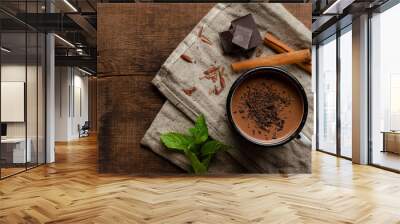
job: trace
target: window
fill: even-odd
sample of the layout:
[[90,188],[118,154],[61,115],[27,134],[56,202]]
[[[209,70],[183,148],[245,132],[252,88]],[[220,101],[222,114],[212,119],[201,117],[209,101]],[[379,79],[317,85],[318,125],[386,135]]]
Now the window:
[[352,28],[351,24],[338,32],[318,45],[317,56],[317,139],[317,149],[326,152],[350,159],[352,156]]
[[352,158],[352,39],[351,24],[341,32],[340,41],[340,106],[340,155],[345,157]]
[[337,75],[336,70],[336,36],[333,36],[318,46],[317,52],[318,73],[317,84],[318,118],[317,149],[332,153],[336,153],[336,125],[336,79]]
[[[27,25],[10,15],[0,11],[0,17],[9,22],[0,24],[0,45],[1,49],[0,66],[0,77],[1,103],[0,107],[1,115],[1,127],[2,137],[0,147],[0,178],[4,178],[37,166],[45,162],[45,62],[46,55],[45,48],[46,41],[45,34]],[[24,2],[20,1],[18,5],[21,11],[19,12],[21,17],[25,13],[38,13],[42,11],[41,6],[44,5],[44,1],[36,1]]]
[[400,5],[397,5],[381,13],[374,14],[371,20],[371,70],[370,85],[371,89],[370,98],[370,119],[371,123],[370,128],[370,136],[372,144],[370,154],[370,159],[373,164],[400,171],[400,102],[399,98],[400,94],[400,66],[398,54],[400,47],[398,40],[400,39],[400,33],[396,28],[400,19]]

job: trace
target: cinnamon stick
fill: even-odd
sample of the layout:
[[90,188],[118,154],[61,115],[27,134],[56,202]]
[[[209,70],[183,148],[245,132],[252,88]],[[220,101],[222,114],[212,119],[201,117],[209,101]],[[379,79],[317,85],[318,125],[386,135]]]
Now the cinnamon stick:
[[309,61],[311,57],[310,49],[305,49],[303,50],[295,51],[284,53],[269,56],[265,57],[261,57],[253,59],[236,62],[231,65],[234,72],[262,66],[274,66],[287,64],[291,64]]
[[[279,53],[291,52],[295,51],[294,50],[276,37],[270,33],[267,33],[264,38],[264,44],[265,44],[272,49]],[[308,62],[307,62],[297,63],[295,64],[299,66],[299,67],[306,71],[310,74],[312,73],[312,67],[309,60]]]

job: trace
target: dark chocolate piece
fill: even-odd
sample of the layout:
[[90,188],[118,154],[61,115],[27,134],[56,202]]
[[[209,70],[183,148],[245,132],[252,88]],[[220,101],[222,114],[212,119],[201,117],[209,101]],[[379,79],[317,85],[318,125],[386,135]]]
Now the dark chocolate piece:
[[244,49],[248,49],[250,44],[250,41],[252,36],[253,30],[240,25],[237,25],[234,32],[232,42],[233,43]]
[[244,50],[238,46],[232,43],[233,36],[233,32],[232,32],[228,30],[228,31],[221,32],[219,35],[220,35],[221,42],[224,53],[229,54],[237,54],[242,52]]
[[219,34],[221,41],[222,47],[225,53],[232,53],[233,51],[234,46],[232,42],[233,36],[233,34],[229,31],[225,31],[220,33]]
[[240,17],[232,21],[231,22],[232,27],[234,28],[238,25],[241,25],[249,28],[250,29],[257,29],[257,26],[254,20],[254,19],[251,14],[247,14],[247,15]]
[[262,44],[262,38],[257,28],[257,26],[254,19],[251,14],[248,14],[248,15],[241,17],[232,21],[231,24],[234,30],[236,26],[240,25],[248,28],[253,30],[252,38],[251,39],[248,49],[251,49],[256,47]]
[[256,47],[262,44],[262,39],[260,33],[257,28],[257,26],[251,14],[238,18],[232,21],[229,30],[220,33],[220,36],[222,47],[225,53],[230,54],[241,54],[246,57],[250,57],[254,51]]

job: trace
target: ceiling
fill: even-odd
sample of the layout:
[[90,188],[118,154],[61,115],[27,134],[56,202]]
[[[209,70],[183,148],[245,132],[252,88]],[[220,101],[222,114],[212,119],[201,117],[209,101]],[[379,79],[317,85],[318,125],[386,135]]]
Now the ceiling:
[[96,71],[96,52],[97,38],[96,0],[47,0],[47,5],[45,0],[0,0],[0,21],[2,33],[2,45],[12,51],[8,53],[2,52],[3,60],[13,60],[11,61],[23,60],[26,55],[28,59],[33,58],[37,51],[42,49],[43,44],[40,44],[38,50],[36,36],[41,33],[48,32],[57,34],[55,42],[56,65],[75,66],[81,66],[86,68],[91,71]]
[[[25,12],[42,13],[46,12],[46,1],[44,0],[1,0],[0,7],[7,8],[12,11],[17,12]],[[68,0],[69,3],[76,9],[81,12],[96,12],[96,8],[97,0]],[[64,0],[47,0],[49,6],[53,8],[53,12],[75,12]]]
[[353,18],[376,8],[384,4],[390,0],[313,0],[313,21],[312,28],[313,40],[313,44],[316,44],[330,36],[334,34],[338,30],[342,29],[351,23]]
[[[30,39],[28,36],[28,46],[25,42],[25,32],[37,32],[41,33],[48,32],[57,34],[55,42],[56,65],[65,66],[77,66],[96,72],[97,50],[97,16],[96,7],[97,3],[110,3],[135,2],[135,0],[0,0],[0,24],[3,38],[2,46],[12,50],[9,54],[2,51],[3,59],[23,60],[26,55],[29,59],[38,50],[34,44],[30,43]],[[160,2],[172,2],[168,0],[161,0]]]

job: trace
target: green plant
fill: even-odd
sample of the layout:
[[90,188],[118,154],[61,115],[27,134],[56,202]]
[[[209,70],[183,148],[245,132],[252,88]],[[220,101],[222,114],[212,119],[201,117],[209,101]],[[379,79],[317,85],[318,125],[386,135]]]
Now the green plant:
[[170,150],[182,153],[188,158],[191,163],[192,171],[197,174],[203,174],[207,172],[210,162],[216,153],[222,150],[227,150],[229,147],[218,141],[210,139],[208,133],[208,128],[203,114],[196,119],[194,127],[188,129],[188,134],[177,133],[175,132],[163,133],[160,138],[163,144]]

